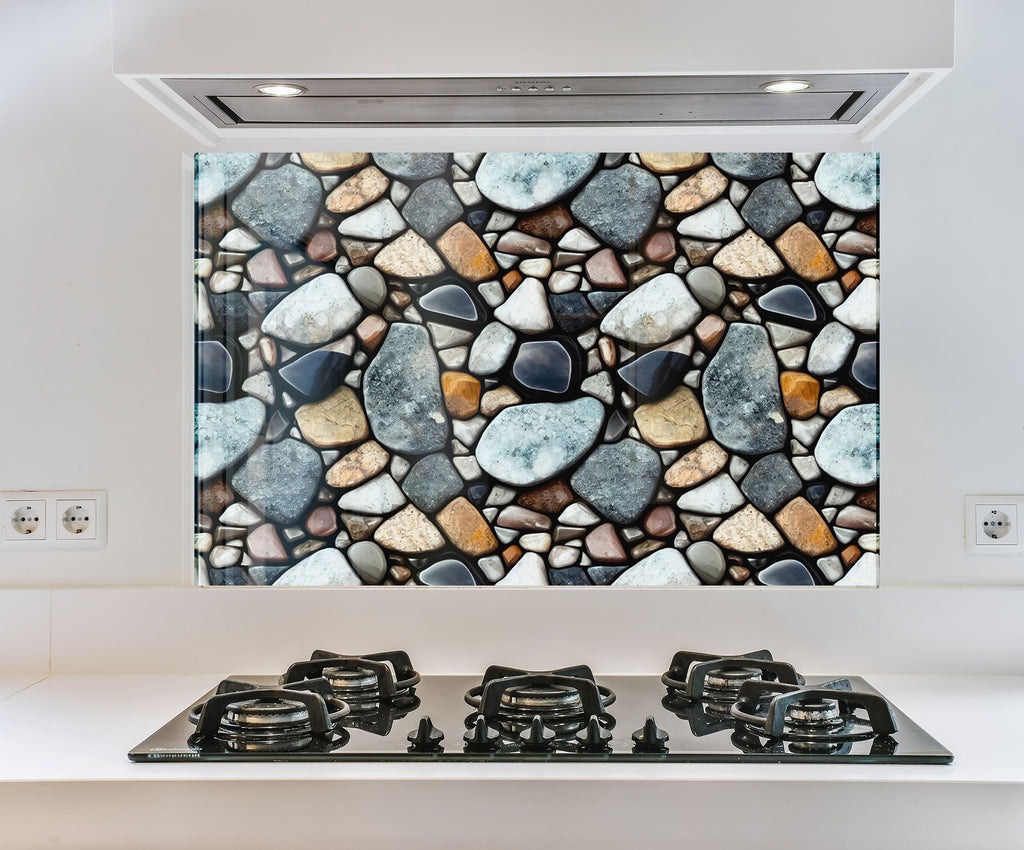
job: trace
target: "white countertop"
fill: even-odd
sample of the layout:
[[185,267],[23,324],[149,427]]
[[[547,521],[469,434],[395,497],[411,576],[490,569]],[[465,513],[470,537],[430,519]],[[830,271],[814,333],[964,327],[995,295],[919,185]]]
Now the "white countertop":
[[[757,845],[760,850],[813,846],[827,830],[830,849],[899,846],[901,850],[1024,847],[1024,737],[1006,735],[1007,722],[1016,725],[1024,698],[1024,677],[863,675],[955,754],[953,765],[524,763],[279,763],[130,763],[125,753],[218,682],[218,674],[158,676],[112,675],[54,675],[31,684],[30,677],[0,677],[0,687],[23,687],[0,703],[0,847],[204,848],[215,841],[250,849],[324,837],[324,824],[345,816],[344,833],[362,848],[395,848],[407,842],[418,850],[480,846],[495,850],[521,848],[525,829],[535,847],[678,848],[680,831],[702,850]],[[286,804],[296,803],[313,818],[284,815]],[[482,829],[488,838],[482,845],[465,837],[469,829]],[[801,829],[818,838],[803,844]]]

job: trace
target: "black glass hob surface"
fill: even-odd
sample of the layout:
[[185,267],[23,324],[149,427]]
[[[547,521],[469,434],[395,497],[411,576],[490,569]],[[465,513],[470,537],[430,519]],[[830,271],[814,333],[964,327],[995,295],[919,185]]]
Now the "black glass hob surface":
[[788,665],[772,661],[767,651],[721,658],[695,653],[678,653],[665,676],[596,676],[585,666],[538,672],[491,666],[483,676],[418,676],[403,653],[347,657],[318,651],[309,662],[297,662],[284,676],[233,676],[188,707],[128,753],[131,761],[357,761],[690,762],[778,762],[914,764],[952,762],[952,754],[861,677],[803,677]]

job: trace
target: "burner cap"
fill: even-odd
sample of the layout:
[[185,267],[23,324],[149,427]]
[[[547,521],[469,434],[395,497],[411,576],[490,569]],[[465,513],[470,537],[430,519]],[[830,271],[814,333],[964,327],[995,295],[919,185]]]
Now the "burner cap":
[[237,727],[258,730],[275,730],[286,729],[299,724],[309,725],[309,711],[301,702],[292,700],[265,698],[241,701],[229,704],[225,711],[224,720]]
[[353,696],[361,692],[371,693],[379,691],[379,679],[376,673],[369,669],[360,667],[354,668],[329,667],[324,669],[322,675],[327,678],[334,692],[341,697]]

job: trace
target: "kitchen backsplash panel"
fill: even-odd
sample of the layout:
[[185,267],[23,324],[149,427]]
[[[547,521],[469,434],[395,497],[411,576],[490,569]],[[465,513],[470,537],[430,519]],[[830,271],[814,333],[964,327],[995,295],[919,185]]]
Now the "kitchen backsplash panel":
[[878,167],[875,153],[199,153],[195,159],[195,377],[196,579],[200,584],[298,586],[419,584],[528,586],[877,585],[878,575]]

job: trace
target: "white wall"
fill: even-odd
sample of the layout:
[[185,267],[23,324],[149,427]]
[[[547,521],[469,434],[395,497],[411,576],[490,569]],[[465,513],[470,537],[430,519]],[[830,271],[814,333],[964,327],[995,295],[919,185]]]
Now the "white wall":
[[[111,76],[109,11],[104,0],[6,1],[0,11],[0,116],[0,243],[3,277],[0,287],[0,488],[9,489],[103,488],[109,492],[109,546],[100,552],[23,553],[0,548],[0,585],[172,585],[182,583],[181,534],[188,498],[182,483],[181,158],[195,143]],[[882,512],[883,585],[1024,584],[1024,563],[1010,559],[966,558],[961,542],[964,493],[1024,491],[1023,412],[1016,326],[1024,311],[1024,292],[1015,260],[1021,222],[1023,125],[1016,109],[1022,77],[1015,38],[1024,30],[1024,5],[970,0],[959,7],[957,70],[881,138],[883,203]],[[1001,116],[1001,98],[1016,114]],[[678,148],[692,147],[681,134]]]

